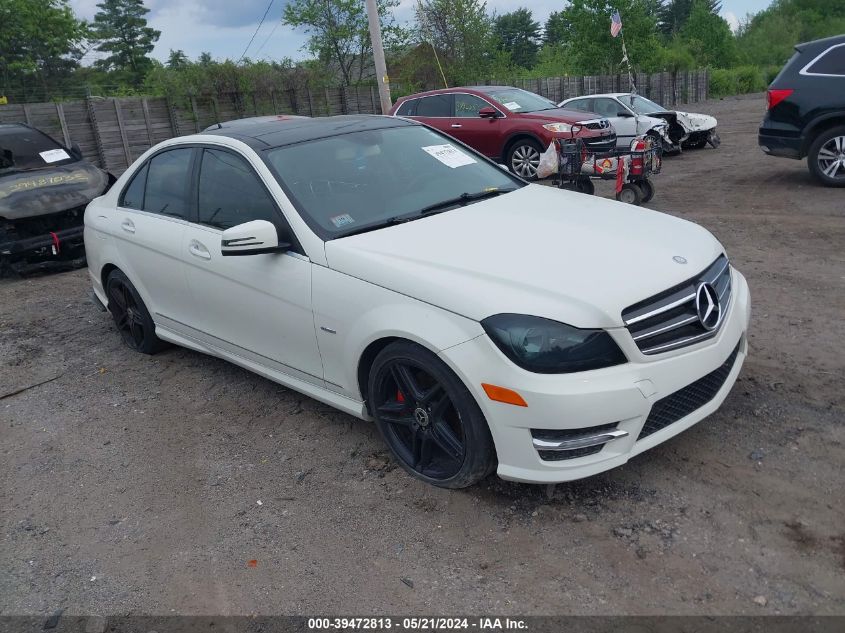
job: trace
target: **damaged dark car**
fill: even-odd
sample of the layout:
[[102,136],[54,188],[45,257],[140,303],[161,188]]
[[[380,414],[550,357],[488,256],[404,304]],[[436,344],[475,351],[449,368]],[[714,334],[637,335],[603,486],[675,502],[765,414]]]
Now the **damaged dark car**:
[[67,148],[42,132],[27,125],[14,123],[0,123],[0,277],[10,273],[25,274],[40,270],[59,270],[76,268],[85,264],[83,237],[84,228],[83,221],[85,208],[90,201],[106,192],[115,179],[109,174],[84,160],[77,145]]

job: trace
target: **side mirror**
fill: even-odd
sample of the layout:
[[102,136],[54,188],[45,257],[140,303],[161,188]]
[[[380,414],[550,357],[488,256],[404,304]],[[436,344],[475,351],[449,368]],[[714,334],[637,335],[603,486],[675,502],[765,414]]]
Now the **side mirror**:
[[292,245],[279,241],[277,230],[273,224],[265,220],[254,220],[229,228],[223,232],[221,240],[221,256],[241,256],[272,253],[279,253],[287,251]]
[[488,106],[480,109],[478,113],[479,117],[484,118],[493,119],[498,118],[498,112],[492,107]]
[[616,116],[622,118],[632,118],[634,115],[629,112],[630,111],[624,110],[620,110],[617,114]]
[[70,147],[71,152],[76,158],[81,160],[83,156],[80,146],[77,142],[73,142]]

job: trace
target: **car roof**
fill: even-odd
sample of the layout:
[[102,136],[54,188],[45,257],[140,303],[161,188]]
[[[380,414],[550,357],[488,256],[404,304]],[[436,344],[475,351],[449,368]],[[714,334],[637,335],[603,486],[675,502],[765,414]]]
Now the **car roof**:
[[220,124],[220,127],[207,130],[202,134],[228,137],[242,141],[254,149],[258,150],[336,136],[352,132],[421,125],[416,122],[394,117],[378,115],[339,115],[326,117],[287,117],[283,120],[273,116],[266,120],[256,120],[249,124],[236,125],[232,122]]
[[431,90],[412,94],[403,97],[398,101],[403,101],[420,98],[426,96],[466,92],[473,93],[488,94],[500,90],[515,89],[524,90],[513,86],[493,85],[484,85],[482,86],[459,86],[455,87]]
[[618,97],[631,95],[633,93],[598,93],[600,94],[579,95],[579,96],[567,98],[567,99],[563,101],[569,101],[575,99],[602,97],[618,98]]
[[827,48],[833,45],[841,43],[845,43],[845,34],[797,44],[794,48],[797,51],[802,53],[808,50],[813,51]]

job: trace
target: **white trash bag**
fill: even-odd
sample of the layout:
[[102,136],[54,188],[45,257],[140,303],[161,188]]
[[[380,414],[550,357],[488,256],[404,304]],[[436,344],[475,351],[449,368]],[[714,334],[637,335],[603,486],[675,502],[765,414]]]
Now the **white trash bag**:
[[557,174],[559,169],[559,159],[557,149],[555,144],[553,141],[546,151],[541,155],[539,164],[537,170],[537,175],[538,179],[544,179]]

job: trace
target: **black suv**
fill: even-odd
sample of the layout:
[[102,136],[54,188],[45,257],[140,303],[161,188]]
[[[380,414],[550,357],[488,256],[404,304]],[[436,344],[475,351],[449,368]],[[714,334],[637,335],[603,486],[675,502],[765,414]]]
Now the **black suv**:
[[807,157],[810,172],[826,186],[845,187],[845,34],[797,45],[794,54],[769,87],[767,94],[768,110],[759,130],[759,144],[764,152],[771,155],[800,159]]

